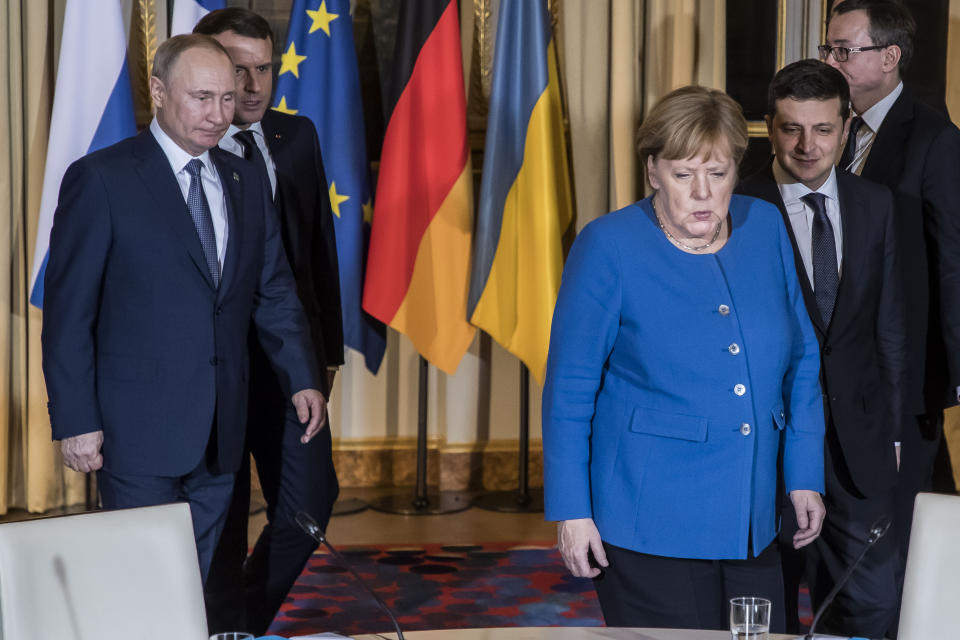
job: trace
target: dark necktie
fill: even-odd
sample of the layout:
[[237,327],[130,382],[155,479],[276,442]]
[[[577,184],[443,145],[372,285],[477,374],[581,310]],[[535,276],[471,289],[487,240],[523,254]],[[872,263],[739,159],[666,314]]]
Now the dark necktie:
[[187,201],[188,208],[198,234],[208,269],[215,285],[219,287],[220,273],[215,233],[209,205],[203,189],[200,174],[203,163],[198,158],[187,162],[186,169],[191,178]]
[[245,130],[236,133],[233,137],[243,148],[243,158],[252,162],[257,168],[262,178],[266,181],[266,186],[270,186],[270,181],[265,159],[255,140],[253,132]]
[[820,193],[812,192],[800,198],[814,211],[812,230],[812,253],[814,288],[815,299],[825,326],[829,326],[835,304],[839,281],[837,256],[834,232],[826,211],[825,203],[826,197]]
[[850,170],[850,166],[853,162],[856,154],[857,142],[857,135],[859,131],[864,124],[864,120],[859,116],[854,116],[851,121],[847,140],[840,160],[838,166],[843,169]]

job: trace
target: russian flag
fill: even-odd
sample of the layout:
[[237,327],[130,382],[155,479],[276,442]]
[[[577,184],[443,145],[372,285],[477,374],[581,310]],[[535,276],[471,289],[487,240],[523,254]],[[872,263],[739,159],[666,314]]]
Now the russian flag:
[[208,13],[214,10],[226,8],[226,0],[175,0],[172,13],[170,35],[190,34],[197,22]]
[[62,178],[71,163],[90,152],[110,145],[136,133],[136,128],[127,60],[126,37],[119,0],[68,0],[65,10],[64,27],[55,90],[31,280],[30,303],[42,309],[44,272],[47,263],[50,233]]

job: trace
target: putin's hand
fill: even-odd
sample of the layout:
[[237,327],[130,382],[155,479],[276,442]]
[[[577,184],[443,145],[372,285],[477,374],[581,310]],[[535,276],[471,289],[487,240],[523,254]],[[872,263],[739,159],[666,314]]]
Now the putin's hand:
[[65,438],[61,442],[61,450],[64,462],[67,467],[75,471],[85,473],[100,469],[104,463],[100,452],[103,442],[103,430],[96,431]]

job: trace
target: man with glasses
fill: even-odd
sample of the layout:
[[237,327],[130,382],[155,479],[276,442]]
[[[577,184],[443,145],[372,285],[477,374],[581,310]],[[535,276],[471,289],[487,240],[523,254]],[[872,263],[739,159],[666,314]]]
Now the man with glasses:
[[902,433],[897,512],[893,515],[901,535],[901,552],[905,555],[916,492],[931,488],[934,464],[942,438],[942,410],[957,403],[960,392],[960,132],[947,118],[919,101],[900,77],[911,60],[916,25],[906,6],[893,0],[845,0],[835,5],[827,29],[827,42],[819,49],[824,61],[840,70],[850,85],[853,116],[840,167],[891,188],[894,194],[898,241],[903,265],[909,352],[910,357],[905,408],[915,418]]

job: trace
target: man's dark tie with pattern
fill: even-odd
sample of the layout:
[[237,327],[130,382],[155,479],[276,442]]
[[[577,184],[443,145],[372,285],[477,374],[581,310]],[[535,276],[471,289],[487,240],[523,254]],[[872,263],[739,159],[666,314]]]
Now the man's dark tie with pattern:
[[187,163],[186,168],[191,177],[187,200],[188,208],[199,236],[207,266],[215,286],[219,286],[220,276],[220,268],[217,251],[216,239],[209,205],[203,189],[200,175],[203,164],[200,159],[193,159]]
[[834,231],[826,212],[825,201],[827,196],[814,192],[800,198],[814,211],[812,230],[812,256],[815,298],[825,326],[829,326],[835,304],[839,281],[837,255]]

